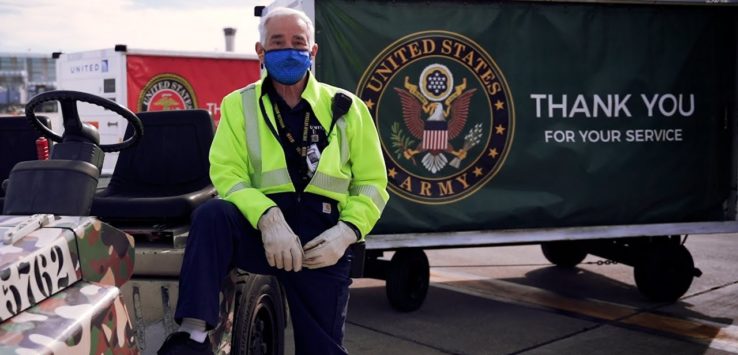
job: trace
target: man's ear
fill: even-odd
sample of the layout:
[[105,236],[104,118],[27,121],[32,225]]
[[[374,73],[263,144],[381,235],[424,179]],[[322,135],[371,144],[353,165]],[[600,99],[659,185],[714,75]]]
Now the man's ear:
[[311,60],[315,60],[318,50],[318,44],[316,43],[314,44],[313,45],[311,51]]
[[260,62],[263,64],[264,61],[265,49],[261,43],[260,42],[256,42],[255,47],[255,51],[258,57]]

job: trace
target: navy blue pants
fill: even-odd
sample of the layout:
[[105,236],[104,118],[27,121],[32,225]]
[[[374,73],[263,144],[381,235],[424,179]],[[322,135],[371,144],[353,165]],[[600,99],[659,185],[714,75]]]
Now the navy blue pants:
[[[251,273],[275,275],[285,290],[294,331],[296,354],[346,354],[346,349],[342,345],[349,293],[351,256],[349,249],[336,265],[318,269],[303,269],[299,272],[279,270],[268,265],[259,231],[254,229],[237,208],[230,202],[214,199],[199,207],[194,213],[180,275],[179,296],[175,317],[178,323],[185,317],[204,320],[210,330],[219,322],[219,293],[224,279],[234,266]],[[324,201],[322,197],[304,195],[299,204],[292,194],[270,195],[282,210],[288,223],[300,238],[303,245],[337,222],[338,214],[335,203]]]

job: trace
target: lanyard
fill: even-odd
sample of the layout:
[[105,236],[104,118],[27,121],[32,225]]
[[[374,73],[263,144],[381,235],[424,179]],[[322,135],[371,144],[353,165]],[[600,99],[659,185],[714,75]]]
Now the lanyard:
[[310,119],[310,109],[306,109],[304,122],[302,135],[302,139],[301,144],[298,145],[296,141],[291,132],[287,129],[283,118],[280,112],[278,104],[274,105],[275,114],[279,128],[283,130],[286,136],[290,143],[294,146],[296,150],[303,158],[307,156],[308,134]]

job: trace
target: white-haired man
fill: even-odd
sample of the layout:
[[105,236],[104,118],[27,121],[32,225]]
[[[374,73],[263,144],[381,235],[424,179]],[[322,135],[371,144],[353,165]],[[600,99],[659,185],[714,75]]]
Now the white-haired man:
[[180,276],[180,292],[175,318],[181,324],[180,331],[170,335],[160,350],[160,354],[196,354],[211,353],[207,332],[218,323],[218,293],[224,278],[231,268],[237,267],[250,272],[275,275],[285,289],[295,336],[295,349],[298,354],[336,354],[347,353],[342,344],[348,299],[349,275],[351,260],[350,245],[364,238],[379,218],[388,199],[386,170],[376,129],[365,104],[347,91],[318,82],[308,69],[318,52],[312,21],[301,11],[285,8],[274,8],[262,17],[256,51],[266,72],[262,79],[225,97],[221,106],[221,118],[210,152],[211,178],[221,198],[205,204],[194,213]]

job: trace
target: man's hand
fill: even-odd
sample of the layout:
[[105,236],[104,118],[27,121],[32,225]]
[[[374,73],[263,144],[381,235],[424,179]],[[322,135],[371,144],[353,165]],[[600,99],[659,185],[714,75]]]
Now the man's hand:
[[261,233],[267,260],[270,266],[289,271],[301,271],[303,262],[303,250],[299,238],[291,229],[285,220],[281,210],[277,207],[272,207],[263,214],[257,225]]
[[353,229],[340,220],[335,226],[325,231],[304,246],[305,253],[304,258],[304,263],[305,267],[313,269],[334,265],[344,254],[347,248],[357,240],[357,236]]

